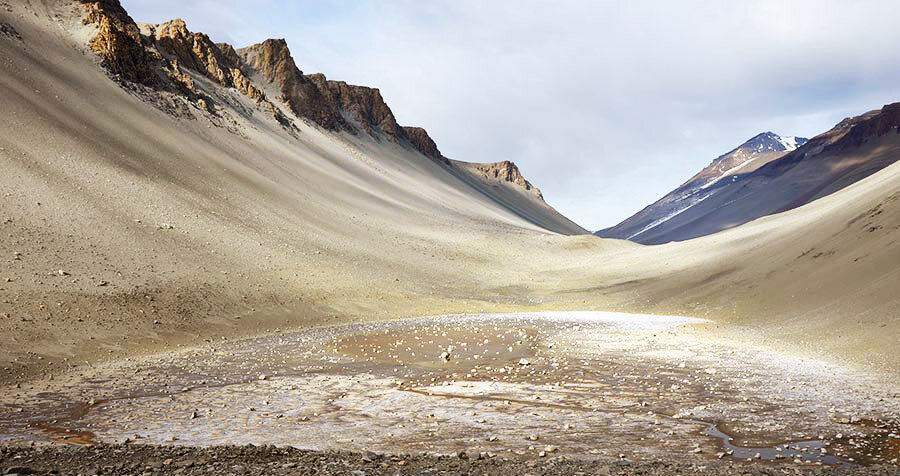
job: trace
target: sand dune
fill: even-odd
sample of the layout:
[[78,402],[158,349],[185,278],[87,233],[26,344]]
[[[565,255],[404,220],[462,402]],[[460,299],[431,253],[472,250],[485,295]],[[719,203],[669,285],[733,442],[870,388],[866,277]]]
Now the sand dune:
[[[452,168],[398,142],[327,129],[294,114],[271,94],[266,95],[294,126],[287,127],[247,95],[194,74],[193,80],[217,105],[214,115],[174,92],[122,87],[105,73],[87,43],[97,27],[82,24],[78,3],[30,0],[0,11],[0,20],[22,37],[0,36],[0,102],[5,120],[0,121],[0,258],[0,379],[14,382],[33,374],[53,374],[78,363],[300,326],[470,311],[561,309],[649,311],[710,318],[716,322],[700,330],[875,369],[898,370],[900,252],[900,169],[896,164],[812,203],[713,235],[680,243],[650,247],[587,235],[566,236],[584,231],[527,191],[507,181],[493,183],[468,169]],[[895,136],[860,148],[860,161],[896,146]]]

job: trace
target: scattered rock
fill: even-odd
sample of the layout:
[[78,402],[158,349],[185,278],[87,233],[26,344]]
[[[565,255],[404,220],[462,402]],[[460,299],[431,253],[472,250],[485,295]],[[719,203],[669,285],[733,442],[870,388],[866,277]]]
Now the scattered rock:
[[27,467],[23,466],[15,466],[7,469],[4,473],[6,475],[25,475],[34,474],[34,471]]
[[13,26],[8,23],[0,22],[0,34],[19,41],[22,42],[23,40],[22,36],[19,33]]

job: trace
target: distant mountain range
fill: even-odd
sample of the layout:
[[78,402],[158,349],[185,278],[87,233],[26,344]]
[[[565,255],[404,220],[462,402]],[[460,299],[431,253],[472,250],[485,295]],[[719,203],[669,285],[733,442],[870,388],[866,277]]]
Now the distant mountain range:
[[895,162],[898,156],[889,154],[875,154],[866,148],[871,139],[892,132],[896,134],[900,118],[900,102],[859,116],[845,119],[830,130],[811,139],[787,136],[783,137],[771,132],[761,133],[720,157],[676,189],[616,226],[595,232],[596,236],[626,239],[645,244],[657,244],[699,237],[737,226],[760,217],[796,208],[847,186]]

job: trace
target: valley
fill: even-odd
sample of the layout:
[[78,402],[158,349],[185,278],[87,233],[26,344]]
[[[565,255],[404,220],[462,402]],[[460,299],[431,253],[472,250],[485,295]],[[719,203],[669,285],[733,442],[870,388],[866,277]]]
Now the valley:
[[895,103],[845,120],[810,140],[762,133],[719,158],[670,194],[620,224],[593,234],[547,204],[540,181],[503,156],[484,164],[446,157],[423,127],[401,125],[379,90],[302,71],[286,39],[270,39],[245,47],[217,43],[182,20],[140,24],[115,0],[25,0],[0,4],[0,166],[0,471],[20,466],[37,473],[313,474],[320,467],[339,474],[417,474],[434,467],[442,474],[731,474],[735,472],[821,474],[896,474],[900,452],[900,356],[900,163],[900,117]]

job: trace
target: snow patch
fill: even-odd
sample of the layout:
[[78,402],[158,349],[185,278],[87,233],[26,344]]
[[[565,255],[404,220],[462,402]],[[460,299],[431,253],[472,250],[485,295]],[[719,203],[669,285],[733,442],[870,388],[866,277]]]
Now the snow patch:
[[739,170],[755,159],[755,157],[751,157],[751,158],[732,168],[725,171],[719,176],[700,186],[700,190],[708,188],[722,179],[734,175]]
[[792,151],[798,148],[799,145],[796,136],[791,136],[781,137],[776,134],[775,136],[779,143],[781,143],[784,148],[788,151]]
[[703,201],[715,193],[715,191],[713,191],[691,201],[685,206],[676,209],[665,216],[655,220],[637,232],[627,237],[626,239],[631,239],[663,223],[684,212],[695,205]]

